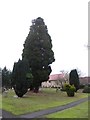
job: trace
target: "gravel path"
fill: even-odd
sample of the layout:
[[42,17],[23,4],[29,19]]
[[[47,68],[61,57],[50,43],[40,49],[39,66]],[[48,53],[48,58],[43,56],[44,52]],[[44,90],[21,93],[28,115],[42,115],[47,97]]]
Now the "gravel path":
[[[2,110],[2,118],[38,118],[42,118],[42,116],[46,115],[60,111],[73,107],[88,100],[89,99],[90,101],[90,98],[82,98],[82,99],[69,103],[68,104],[56,107],[55,107],[48,109],[35,112],[28,114],[30,113],[18,116],[16,116],[12,114],[11,113],[4,110]],[[20,119],[20,120],[21,120],[22,119]]]

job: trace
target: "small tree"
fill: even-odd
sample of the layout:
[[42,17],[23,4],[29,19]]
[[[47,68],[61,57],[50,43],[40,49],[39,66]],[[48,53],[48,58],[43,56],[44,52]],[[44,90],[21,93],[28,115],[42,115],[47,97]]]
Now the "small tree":
[[8,70],[5,66],[2,71],[2,87],[5,87],[7,89],[11,88],[11,72],[12,71]]
[[69,81],[70,85],[74,85],[76,89],[76,92],[79,88],[80,82],[79,81],[79,77],[76,69],[75,69],[71,70],[71,71],[69,75]]
[[25,61],[20,60],[16,63],[14,63],[14,65],[12,73],[12,85],[15,91],[15,92],[18,97],[22,97],[27,91],[28,87],[28,83],[27,78],[26,76],[28,71],[29,71],[28,63]]

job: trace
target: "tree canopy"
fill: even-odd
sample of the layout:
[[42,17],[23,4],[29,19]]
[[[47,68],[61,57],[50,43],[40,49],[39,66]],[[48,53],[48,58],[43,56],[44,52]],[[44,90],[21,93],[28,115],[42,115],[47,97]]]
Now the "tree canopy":
[[47,81],[52,70],[51,69],[50,63],[51,64],[55,61],[54,57],[54,53],[52,49],[52,41],[50,35],[48,34],[48,30],[46,25],[45,25],[44,21],[41,17],[37,17],[39,18],[32,20],[32,25],[30,26],[30,30],[28,35],[25,41],[24,46],[23,52],[22,54],[22,58],[23,60],[27,60],[33,76],[33,83],[35,91],[38,91],[39,86],[40,86],[43,81]]
[[69,79],[70,85],[74,85],[76,89],[76,92],[79,88],[80,83],[79,80],[79,76],[76,69],[75,69],[71,70],[71,71],[69,75]]
[[11,71],[9,70],[5,67],[2,69],[2,87],[5,87],[6,89],[11,88]]
[[12,85],[14,89],[16,94],[18,97],[22,97],[27,91],[28,87],[27,74],[29,71],[28,63],[25,61],[20,60],[16,63],[14,63],[14,65],[12,73]]

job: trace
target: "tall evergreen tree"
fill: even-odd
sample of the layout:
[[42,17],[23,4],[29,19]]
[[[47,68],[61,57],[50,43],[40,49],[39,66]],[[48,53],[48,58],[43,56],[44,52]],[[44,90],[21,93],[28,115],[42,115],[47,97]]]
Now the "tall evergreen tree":
[[79,88],[80,83],[79,80],[79,76],[76,69],[75,69],[71,70],[71,71],[69,75],[69,81],[70,85],[74,85],[76,89],[76,92]]
[[2,87],[5,87],[7,89],[11,88],[11,72],[12,71],[8,70],[5,66],[2,71]]
[[19,60],[16,64],[15,62],[14,65],[12,73],[12,85],[14,89],[17,96],[20,97],[21,97],[27,92],[28,88],[27,74],[29,70],[29,69],[28,65],[26,61]]
[[50,35],[48,33],[47,27],[44,22],[44,21],[41,17],[37,17],[39,18],[32,20],[32,24],[30,28],[30,31],[25,41],[22,57],[22,59],[24,59],[28,60],[30,69],[31,69],[33,77],[33,88],[35,92],[38,92],[39,87],[43,81],[47,81],[52,70],[51,69],[50,63],[51,64],[55,61],[54,56],[54,52],[52,50],[52,41]]

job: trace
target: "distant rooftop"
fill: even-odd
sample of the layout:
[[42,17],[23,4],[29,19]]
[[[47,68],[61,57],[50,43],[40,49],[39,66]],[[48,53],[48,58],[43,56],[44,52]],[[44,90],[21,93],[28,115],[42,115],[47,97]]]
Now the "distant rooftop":
[[53,80],[57,80],[62,79],[64,78],[64,74],[54,74],[49,76],[49,81]]

